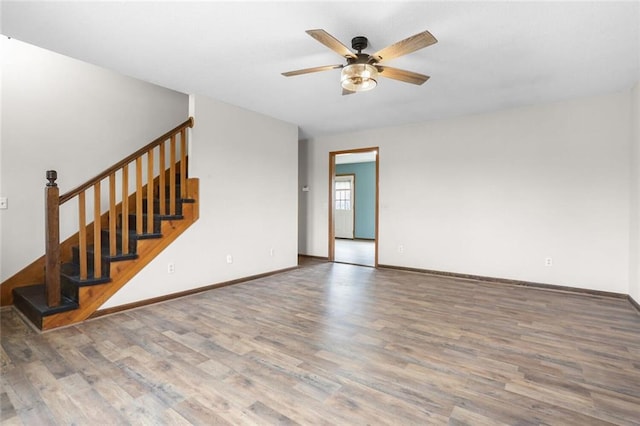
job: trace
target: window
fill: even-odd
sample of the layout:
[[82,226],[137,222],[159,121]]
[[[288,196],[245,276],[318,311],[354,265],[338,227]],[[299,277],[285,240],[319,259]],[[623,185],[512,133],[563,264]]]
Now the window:
[[351,210],[351,181],[335,181],[335,210]]

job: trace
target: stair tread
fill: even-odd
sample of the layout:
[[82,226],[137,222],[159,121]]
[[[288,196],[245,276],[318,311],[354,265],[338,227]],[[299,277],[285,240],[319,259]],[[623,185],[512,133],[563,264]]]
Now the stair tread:
[[160,220],[180,220],[184,219],[184,215],[180,214],[170,215],[172,214],[165,214],[163,215],[158,213],[153,215],[158,218]]
[[[141,234],[137,234],[135,229],[128,229],[126,230],[128,233],[130,238],[134,238],[140,235],[147,235],[146,231]],[[118,227],[116,230],[117,239],[121,238],[123,232],[122,228]],[[105,246],[104,243],[108,243],[108,238],[103,238],[102,243],[103,241],[103,247]],[[102,232],[108,234],[109,230],[107,229],[102,229]],[[143,227],[146,229],[146,222],[145,222]]]
[[[109,244],[105,245],[101,245],[101,257],[112,261],[127,260],[134,259],[138,257],[137,253],[130,252],[126,254],[123,253],[121,249],[117,249],[115,255],[110,255]],[[93,255],[95,252],[94,245],[88,245],[87,248],[87,254]],[[78,246],[74,246],[73,249],[78,249]]]
[[[168,213],[162,214],[161,214],[157,211],[153,213],[154,221],[167,220],[173,220],[178,219],[176,220],[184,219],[184,215],[176,213],[177,214],[172,215]],[[137,214],[133,213],[129,214],[130,219],[130,223],[131,225],[131,220],[135,218]],[[145,211],[140,215],[142,216],[144,220],[146,220],[148,215]],[[146,227],[146,222],[144,224]]]
[[78,303],[64,296],[62,296],[60,305],[56,307],[50,307],[47,305],[45,293],[45,285],[43,284],[31,285],[33,286],[20,287],[13,290],[14,298],[20,298],[26,302],[36,311],[42,316],[47,316],[76,309],[79,307]]
[[139,240],[146,239],[160,238],[164,235],[163,234],[159,232],[157,233],[151,233],[135,234],[133,237]]
[[61,275],[69,279],[70,281],[79,286],[86,286],[102,284],[107,283],[111,281],[110,275],[103,275],[99,277],[94,277],[93,268],[88,268],[87,275],[87,279],[83,280],[80,279],[80,269],[78,264],[72,263],[63,263],[61,269]]

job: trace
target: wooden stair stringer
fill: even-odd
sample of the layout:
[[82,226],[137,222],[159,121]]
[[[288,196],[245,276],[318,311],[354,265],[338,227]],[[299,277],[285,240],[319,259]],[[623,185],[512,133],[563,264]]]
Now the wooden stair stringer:
[[44,317],[42,321],[42,331],[77,323],[87,319],[105,302],[125,285],[161,252],[174,241],[194,223],[199,219],[198,178],[187,178],[188,196],[196,202],[183,204],[183,219],[162,221],[161,226],[162,237],[157,239],[146,239],[138,240],[137,253],[139,257],[135,259],[112,262],[110,272],[111,281],[104,284],[80,287],[78,295],[79,308],[78,309]]

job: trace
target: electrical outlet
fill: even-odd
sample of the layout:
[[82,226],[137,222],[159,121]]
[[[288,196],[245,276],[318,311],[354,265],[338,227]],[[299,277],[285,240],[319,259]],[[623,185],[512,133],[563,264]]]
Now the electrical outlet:
[[167,271],[170,275],[171,274],[175,273],[175,264],[173,262],[169,262],[171,263],[168,263]]
[[546,257],[545,260],[545,266],[549,267],[553,266],[553,259],[550,257]]
[[404,247],[403,245],[399,245],[398,248],[398,253],[403,254],[404,252]]
[[232,255],[228,254],[226,257],[226,260],[228,264],[229,264],[233,263],[233,259]]

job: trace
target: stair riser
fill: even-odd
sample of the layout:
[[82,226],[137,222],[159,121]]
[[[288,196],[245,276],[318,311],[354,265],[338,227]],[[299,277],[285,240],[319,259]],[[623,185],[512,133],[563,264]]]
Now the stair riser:
[[[136,232],[136,225],[137,227],[136,220],[137,216],[134,214],[130,214],[129,217],[128,227],[130,231]],[[153,233],[159,233],[161,228],[161,220],[154,217],[153,224]],[[147,215],[143,213],[142,217],[143,221],[143,233],[146,233],[147,229]]]
[[[182,200],[176,199],[175,207],[175,211],[176,215],[182,215]],[[160,211],[160,204],[159,200],[154,200],[153,206],[153,210],[154,214],[158,214]],[[167,199],[165,203],[165,214],[169,215],[170,209],[170,201]],[[145,199],[143,202],[143,213],[148,213],[148,207]]]
[[[101,230],[101,236],[102,240],[101,241],[102,253],[109,253],[109,245],[110,231],[106,230]],[[116,249],[117,253],[122,253],[122,232],[119,228],[116,232]],[[135,237],[132,237],[131,233],[129,233],[128,252],[131,253],[135,253],[136,248],[136,244]]]
[[[109,275],[110,265],[110,260],[105,257],[109,254],[108,250],[102,252],[101,261],[102,276],[104,277]],[[89,276],[93,277],[93,270],[95,254],[91,251],[87,251],[87,267]],[[72,247],[72,262],[79,266],[80,262],[80,252],[79,247]]]
[[72,300],[77,302],[79,301],[78,292],[79,288],[76,282],[72,281],[66,276],[62,274],[60,283],[61,287],[62,294]]
[[21,297],[14,295],[14,304],[15,308],[27,317],[38,329],[42,329],[42,317],[39,312],[36,311],[31,304]]
[[[181,197],[181,188],[179,184],[175,185],[176,190],[176,194],[175,195],[176,199],[182,198]],[[169,198],[170,194],[170,186],[168,185],[166,186],[165,187],[165,198]],[[159,187],[157,184],[154,188],[154,194],[157,198],[159,195]],[[179,182],[179,178],[177,178],[175,182]]]

